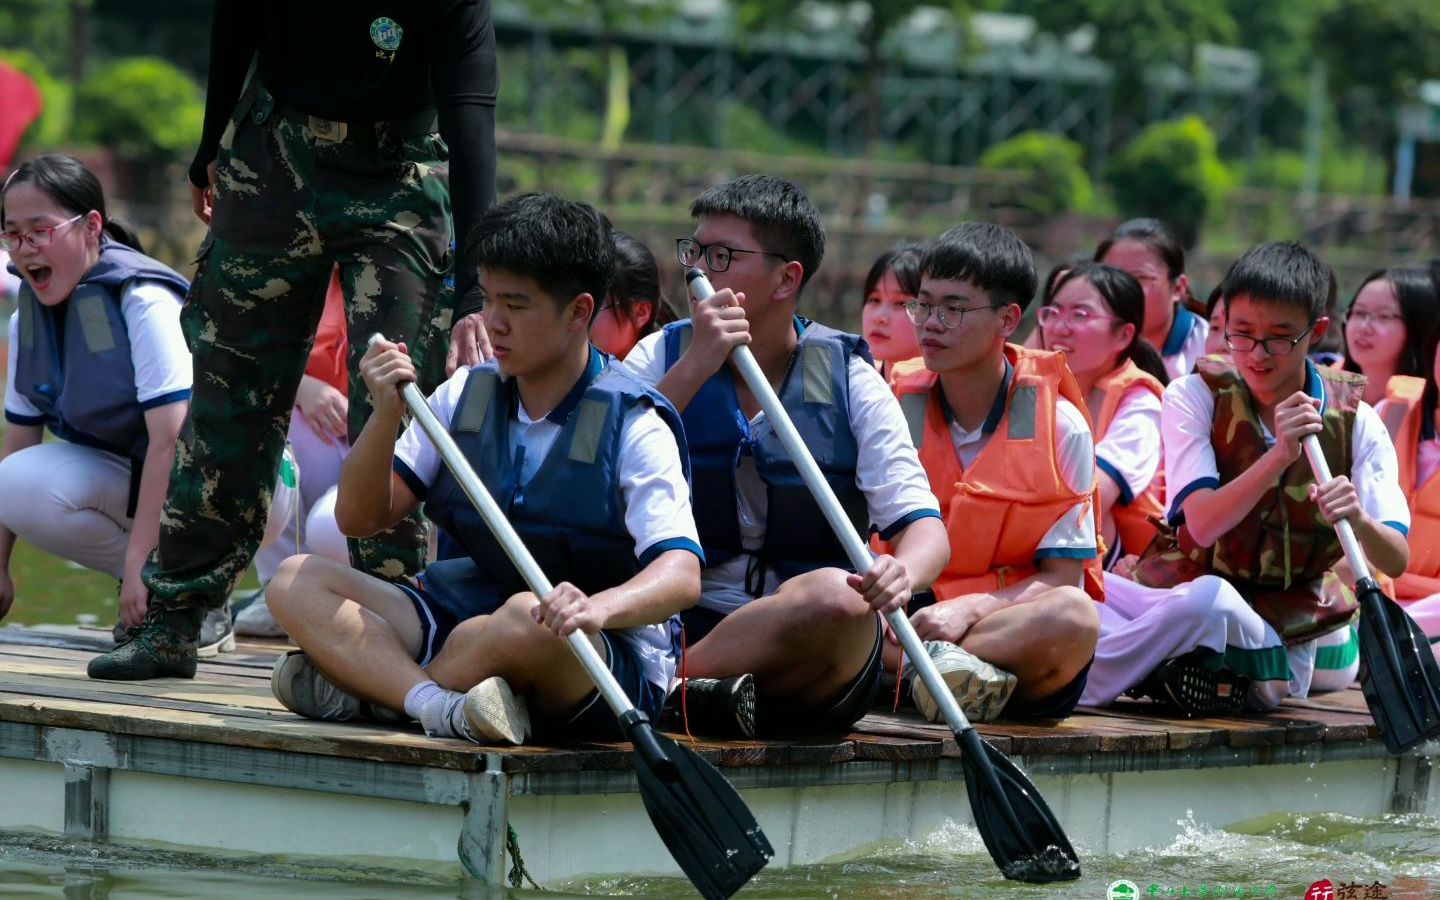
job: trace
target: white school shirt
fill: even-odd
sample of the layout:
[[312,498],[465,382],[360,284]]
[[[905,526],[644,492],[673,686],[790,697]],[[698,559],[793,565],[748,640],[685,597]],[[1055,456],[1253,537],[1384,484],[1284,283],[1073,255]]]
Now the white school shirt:
[[[857,437],[856,485],[865,497],[869,519],[883,539],[893,538],[912,522],[925,517],[940,518],[939,508],[913,444],[901,409],[886,383],[874,367],[856,355],[848,362],[849,395],[848,412],[852,431]],[[751,554],[742,553],[730,560],[703,570],[700,606],[727,615],[755,598],[745,588],[747,570],[754,560]],[[758,550],[765,538],[768,494],[749,454],[743,455],[736,476],[737,506],[742,546]],[[646,384],[657,385],[666,372],[662,331],[642,339],[623,362]],[[756,439],[769,429],[763,410],[750,419],[750,427]],[[761,588],[765,595],[778,590],[780,578],[770,569]],[[824,521],[812,523],[781,523],[783,527],[829,527]]]
[[[153,282],[140,282],[128,287],[121,296],[121,311],[129,339],[137,401],[144,410],[190,399],[192,385],[192,361],[180,324],[181,305],[169,287]],[[16,424],[37,425],[44,423],[44,418],[31,402],[16,389],[15,376],[18,358],[19,335],[18,310],[9,319],[8,374],[4,403],[5,419]]]
[[[691,509],[689,489],[673,432],[653,409],[639,405],[628,413],[621,434],[619,478],[625,511],[624,520],[642,566],[666,550],[683,549],[702,555]],[[419,498],[424,499],[443,465],[438,451],[417,423],[412,423],[400,436],[395,448],[395,468]],[[544,417],[533,420],[519,402],[510,429],[510,450],[512,457],[523,447],[519,484],[526,485],[560,436],[563,425]],[[646,678],[667,689],[675,669],[669,622],[608,632],[612,637],[625,641],[640,655]],[[470,372],[461,367],[427,399],[440,422],[451,423]]]
[[[1167,516],[1173,524],[1181,516],[1183,501],[1198,488],[1219,488],[1219,475],[1211,435],[1214,418],[1214,397],[1201,376],[1194,373],[1169,384],[1162,402],[1162,436],[1167,484]],[[1347,475],[1355,486],[1359,503],[1366,514],[1408,536],[1411,519],[1408,504],[1398,482],[1398,461],[1389,434],[1373,407],[1362,401],[1358,406],[1352,438],[1352,470]],[[1306,392],[1325,401],[1325,387],[1313,363],[1307,362]],[[1274,444],[1273,434],[1261,423],[1266,446]]]
[[1161,455],[1161,400],[1145,387],[1135,384],[1123,395],[1107,432],[1095,447],[1095,465],[1110,476],[1121,489],[1117,503],[1125,505],[1148,489],[1159,470]]
[[[1092,559],[1098,555],[1093,506],[1095,451],[1092,432],[1083,415],[1070,401],[1059,397],[1056,404],[1055,438],[1057,464],[1068,487],[1074,492],[1083,494],[1082,498],[1051,526],[1037,546],[1034,556],[1036,560],[1047,558]],[[1007,373],[989,417],[979,428],[967,431],[954,421],[949,422],[950,437],[964,469],[969,469],[989,443],[1004,414],[1012,368],[1007,359]]]
[[1207,319],[1190,311],[1182,305],[1177,305],[1171,330],[1160,350],[1163,362],[1170,379],[1175,380],[1191,373],[1197,360],[1205,355],[1205,346],[1210,330]]

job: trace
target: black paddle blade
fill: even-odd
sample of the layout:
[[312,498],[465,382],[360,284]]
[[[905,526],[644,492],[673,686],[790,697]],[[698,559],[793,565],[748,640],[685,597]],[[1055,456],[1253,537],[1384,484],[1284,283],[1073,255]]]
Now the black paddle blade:
[[1390,753],[1398,755],[1426,741],[1440,737],[1440,670],[1428,639],[1404,610],[1383,592],[1373,580],[1366,578],[1355,585],[1362,611],[1358,621],[1360,651],[1367,663],[1368,674],[1362,682],[1363,694]]
[[962,760],[972,813],[983,840],[995,863],[1007,879],[1032,883],[1047,883],[1079,879],[1081,872],[1078,857],[1057,820],[1031,781],[1007,756],[982,741],[972,728],[958,736],[962,747]]
[[656,829],[679,866],[706,900],[723,900],[734,894],[768,863],[775,852],[751,812],[731,784],[709,763],[667,738],[654,732],[647,722],[632,726],[629,733],[635,746],[634,761],[642,799]]

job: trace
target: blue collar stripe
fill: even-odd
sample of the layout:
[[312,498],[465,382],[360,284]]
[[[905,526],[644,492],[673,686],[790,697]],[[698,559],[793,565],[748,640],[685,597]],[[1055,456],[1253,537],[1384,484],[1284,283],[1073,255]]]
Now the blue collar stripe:
[[1167,336],[1162,349],[1162,355],[1166,357],[1174,357],[1182,351],[1185,343],[1194,327],[1198,317],[1182,304],[1177,304],[1171,330]]
[[588,387],[597,379],[603,370],[605,362],[603,354],[592,346],[589,349],[589,360],[585,372],[566,396],[545,418],[553,423],[563,426],[580,401]]

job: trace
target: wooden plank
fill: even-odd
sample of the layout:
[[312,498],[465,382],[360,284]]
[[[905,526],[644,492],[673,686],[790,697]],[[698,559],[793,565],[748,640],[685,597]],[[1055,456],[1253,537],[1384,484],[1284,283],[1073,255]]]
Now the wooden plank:
[[[5,668],[7,660],[27,660],[40,659],[58,663],[63,662],[74,667],[77,674],[83,677],[89,660],[95,656],[94,652],[28,645],[0,644],[0,671]],[[273,660],[262,665],[233,662],[235,654],[222,654],[215,659],[199,661],[197,674],[211,672],[256,680],[267,680],[273,667]]]
[[1153,752],[1167,750],[1170,745],[1170,731],[1168,726],[1162,723],[1150,723],[1078,712],[1055,726],[1061,729],[1071,729],[1084,733],[1099,736],[1099,752]]
[[1312,723],[1320,727],[1322,731],[1321,741],[1328,742],[1359,741],[1371,739],[1379,739],[1380,735],[1378,727],[1367,713],[1361,714],[1304,708],[1283,707],[1278,711],[1270,714],[1271,718],[1297,719]]
[[856,759],[866,761],[905,762],[935,759],[942,758],[943,743],[927,739],[918,739],[877,735],[857,732],[847,736],[854,746]]
[[1157,709],[1155,703],[1122,701],[1105,708],[1079,707],[1076,712],[1082,711],[1090,715],[1103,717],[1137,730],[1156,731],[1166,734],[1166,750],[1190,750],[1216,746],[1225,746],[1228,742],[1228,729],[1215,725],[1196,725],[1193,721],[1178,719]]
[[94,701],[47,697],[44,701],[3,690],[0,694],[0,719],[43,726],[72,728],[246,747],[474,771],[483,763],[483,753],[495,751],[462,741],[437,739],[360,724],[319,722],[293,717],[262,720],[242,716],[120,704],[107,705],[103,715],[97,716]]
[[[958,758],[960,753],[953,735],[946,729],[941,733],[919,733],[908,724],[891,722],[872,713],[861,719],[856,725],[856,733],[868,736],[886,737],[919,742],[934,742],[938,745],[940,756],[944,758]],[[993,736],[983,740],[1006,755],[1011,751],[1008,737]]]
[[39,684],[66,685],[92,691],[97,695],[111,693],[125,695],[187,697],[198,702],[210,702],[220,705],[240,705],[279,708],[279,702],[273,698],[268,680],[245,679],[214,673],[198,673],[195,679],[164,678],[145,681],[117,681],[93,680],[67,667],[48,664],[42,661],[32,660],[22,664],[0,664],[0,675],[7,683],[18,686],[33,683]]

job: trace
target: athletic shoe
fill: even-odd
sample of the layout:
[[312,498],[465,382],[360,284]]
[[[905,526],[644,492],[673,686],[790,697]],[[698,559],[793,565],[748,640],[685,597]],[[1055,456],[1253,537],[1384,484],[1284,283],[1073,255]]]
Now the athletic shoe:
[[197,654],[203,658],[213,657],[222,652],[232,652],[235,648],[235,643],[231,613],[227,604],[215,609],[205,611],[197,646]]
[[521,746],[532,730],[527,706],[524,698],[515,694],[503,678],[495,676],[481,682],[464,694],[463,720],[469,729],[463,736],[477,743],[508,743]]
[[[972,722],[990,722],[998,718],[1017,685],[1016,677],[975,656],[952,642],[930,641],[925,644],[927,652],[967,718]],[[931,722],[943,722],[939,706],[915,668],[910,668],[911,692],[917,707],[924,717]]]
[[240,636],[267,638],[286,638],[288,635],[269,610],[264,593],[260,591],[255,598],[234,616],[234,634]]
[[303,651],[288,651],[278,659],[272,672],[271,681],[272,692],[285,708],[303,717],[327,721],[347,721],[366,718],[366,705],[360,699],[341,690],[328,680]]
[[688,678],[671,692],[667,699],[662,718],[666,725],[676,730],[683,730],[687,727],[695,732],[717,738],[754,738],[756,729],[755,720],[756,696],[753,676],[748,673],[724,679]]
[[197,664],[197,645],[195,640],[180,630],[193,628],[192,610],[184,610],[166,613],[152,606],[142,624],[126,631],[131,638],[121,645],[90,660],[86,670],[89,678],[107,680],[145,680],[164,677],[194,678]]
[[1250,680],[1227,669],[1212,670],[1204,661],[1204,657],[1212,655],[1208,651],[1204,654],[1188,653],[1165,661],[1135,687],[1125,693],[1134,697],[1149,697],[1165,704],[1175,706],[1189,716],[1219,716],[1234,715],[1243,711],[1249,690]]

